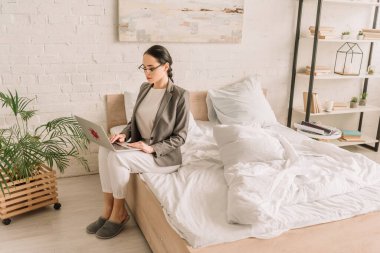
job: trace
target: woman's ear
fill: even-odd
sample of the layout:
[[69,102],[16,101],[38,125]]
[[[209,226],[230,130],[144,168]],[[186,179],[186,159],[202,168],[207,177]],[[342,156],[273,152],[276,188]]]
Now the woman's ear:
[[168,71],[170,66],[168,62],[164,64],[164,69],[166,73]]

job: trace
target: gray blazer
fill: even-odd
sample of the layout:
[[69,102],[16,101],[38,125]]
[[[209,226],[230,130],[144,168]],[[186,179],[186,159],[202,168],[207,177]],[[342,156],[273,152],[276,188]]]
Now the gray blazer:
[[[154,150],[153,156],[156,163],[160,166],[170,166],[182,164],[182,159],[180,146],[184,144],[187,136],[189,120],[189,94],[186,90],[175,85],[169,80],[168,84],[155,118],[149,142],[149,144]],[[121,133],[126,134],[126,140],[131,138],[130,142],[136,142],[142,140],[136,122],[135,113],[140,104],[153,85],[149,83],[142,83],[136,102],[131,119]]]

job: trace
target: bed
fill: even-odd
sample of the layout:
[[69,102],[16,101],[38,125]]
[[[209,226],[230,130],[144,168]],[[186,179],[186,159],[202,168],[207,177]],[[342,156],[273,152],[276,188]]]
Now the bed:
[[[291,230],[275,238],[266,240],[253,238],[249,238],[200,248],[192,248],[172,227],[168,222],[161,204],[157,199],[155,195],[146,182],[137,174],[133,174],[128,185],[127,203],[129,207],[151,248],[154,253],[173,253],[181,252],[185,253],[242,252],[258,252],[262,253],[287,252],[350,252],[380,252],[380,213],[374,212],[335,222],[333,222],[296,229]],[[107,120],[108,128],[126,123],[124,103],[124,97],[121,93],[116,95],[109,95],[106,97],[107,111]],[[196,120],[200,120],[207,121],[206,92],[192,92],[190,97],[191,105],[191,110]]]

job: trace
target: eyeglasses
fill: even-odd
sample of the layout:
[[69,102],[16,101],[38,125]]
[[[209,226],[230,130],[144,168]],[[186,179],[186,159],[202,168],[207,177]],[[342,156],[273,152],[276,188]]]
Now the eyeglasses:
[[145,72],[148,71],[152,73],[154,71],[161,66],[163,65],[161,64],[155,67],[147,68],[142,64],[137,68],[140,70]]

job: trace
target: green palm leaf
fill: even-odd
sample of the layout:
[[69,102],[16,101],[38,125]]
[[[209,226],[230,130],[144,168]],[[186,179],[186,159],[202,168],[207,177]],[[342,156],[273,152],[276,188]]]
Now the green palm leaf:
[[19,112],[19,113],[21,117],[24,121],[27,121],[34,116],[35,116],[36,112],[36,110],[31,110],[29,111],[23,111]]
[[15,116],[25,111],[25,108],[34,100],[24,97],[19,97],[19,96],[16,90],[15,95],[13,95],[8,89],[8,94],[7,94],[0,92],[0,100],[2,103],[2,107],[4,107],[5,106],[10,108]]

